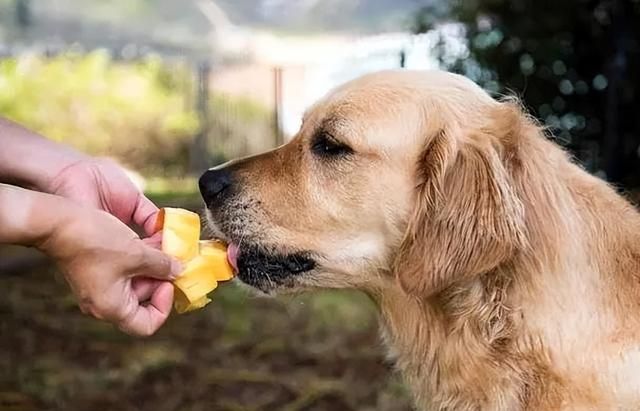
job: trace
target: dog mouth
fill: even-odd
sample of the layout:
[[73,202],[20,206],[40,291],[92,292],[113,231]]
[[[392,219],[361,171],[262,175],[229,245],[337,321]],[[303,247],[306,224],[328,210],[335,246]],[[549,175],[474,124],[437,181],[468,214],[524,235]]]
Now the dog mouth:
[[248,225],[246,220],[230,214],[220,215],[220,211],[206,208],[208,235],[213,238],[217,238],[227,243],[227,259],[236,274],[237,280],[269,295],[277,289],[294,288],[296,278],[315,269],[317,265],[314,252],[297,250],[286,252],[279,245],[266,243],[252,233],[261,230],[257,228],[248,231]]
[[308,252],[281,253],[269,250],[265,247],[254,244],[243,243],[241,247],[236,242],[229,242],[227,252],[227,258],[236,273],[239,280],[267,294],[277,288],[293,288],[295,277],[316,268],[316,262]]

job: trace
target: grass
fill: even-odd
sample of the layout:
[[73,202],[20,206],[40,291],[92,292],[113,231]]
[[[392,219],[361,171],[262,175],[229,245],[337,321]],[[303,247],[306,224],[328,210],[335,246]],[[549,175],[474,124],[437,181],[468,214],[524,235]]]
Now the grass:
[[[49,262],[18,274],[0,276],[0,287],[3,291],[0,309],[0,410],[115,410],[158,411],[217,410],[226,411],[277,410],[289,411],[328,410],[402,411],[411,409],[404,388],[386,362],[379,342],[375,309],[366,296],[352,291],[327,291],[276,298],[259,298],[233,284],[225,284],[213,293],[213,302],[201,310],[183,315],[172,315],[165,326],[150,339],[137,339],[122,334],[109,325],[81,314],[61,277]],[[148,195],[161,206],[201,207],[192,180],[183,183],[151,182]],[[169,192],[162,187],[168,187],[184,189]]]
[[203,310],[183,315],[172,315],[165,327],[150,339],[135,339],[116,331],[109,325],[81,315],[62,280],[48,268],[20,275],[0,278],[5,297],[0,303],[0,400],[0,409],[103,410],[351,410],[408,410],[406,395],[384,361],[378,340],[374,310],[367,298],[355,292],[323,292],[276,299],[255,298],[235,285],[225,285],[215,292],[212,303]]
[[170,178],[162,178],[157,177],[146,180],[145,194],[156,204],[160,207],[184,207],[194,209],[202,208],[203,204],[198,189],[197,179],[194,177]]

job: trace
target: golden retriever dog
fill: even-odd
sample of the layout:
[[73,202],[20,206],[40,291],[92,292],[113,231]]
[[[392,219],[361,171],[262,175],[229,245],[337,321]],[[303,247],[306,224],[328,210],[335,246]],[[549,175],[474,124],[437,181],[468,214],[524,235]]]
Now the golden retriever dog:
[[420,410],[600,410],[640,410],[640,217],[635,208],[605,183],[572,163],[565,152],[545,137],[543,130],[512,100],[496,101],[470,80],[445,72],[388,71],[367,75],[341,86],[310,108],[296,137],[275,150],[210,169],[199,179],[212,235],[229,241],[229,258],[241,281],[267,294],[318,288],[354,288],[366,292],[379,306],[384,341],[391,357],[407,381]]

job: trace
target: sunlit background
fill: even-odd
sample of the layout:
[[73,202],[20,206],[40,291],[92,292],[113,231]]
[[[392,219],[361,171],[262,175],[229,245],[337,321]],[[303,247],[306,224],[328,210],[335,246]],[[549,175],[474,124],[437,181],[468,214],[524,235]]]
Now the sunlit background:
[[[133,173],[151,198],[159,204],[200,210],[195,179],[204,169],[228,159],[264,151],[287,141],[295,134],[305,108],[332,88],[361,74],[382,69],[448,69],[470,77],[495,96],[516,95],[586,169],[610,181],[634,199],[640,182],[640,90],[640,0],[546,1],[520,0],[216,0],[0,0],[0,115],[88,153],[113,157]],[[205,310],[169,319],[169,324],[150,340],[135,340],[113,330],[110,326],[82,316],[62,281],[45,258],[26,249],[3,247],[0,256],[0,410],[398,410],[411,409],[403,386],[385,359],[379,343],[374,308],[364,296],[350,292],[329,292],[270,300],[252,297],[232,285],[221,287]]]

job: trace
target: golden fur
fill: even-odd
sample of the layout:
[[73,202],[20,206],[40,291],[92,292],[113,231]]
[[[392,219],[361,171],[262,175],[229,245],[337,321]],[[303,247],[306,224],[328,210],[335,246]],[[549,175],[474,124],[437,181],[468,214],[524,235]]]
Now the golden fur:
[[[242,182],[239,212],[233,216],[242,223],[242,237],[282,252],[305,250],[314,254],[318,267],[291,279],[284,291],[318,287],[353,287],[370,294],[380,308],[385,343],[422,410],[640,410],[640,217],[635,209],[606,184],[575,165],[512,100],[496,101],[467,79],[449,73],[397,71],[370,74],[340,87],[310,109],[297,136],[282,148],[229,165]],[[319,130],[324,130],[354,150],[347,158],[317,159],[308,147]],[[214,234],[233,236],[216,228],[219,221],[212,215],[210,223]]]

